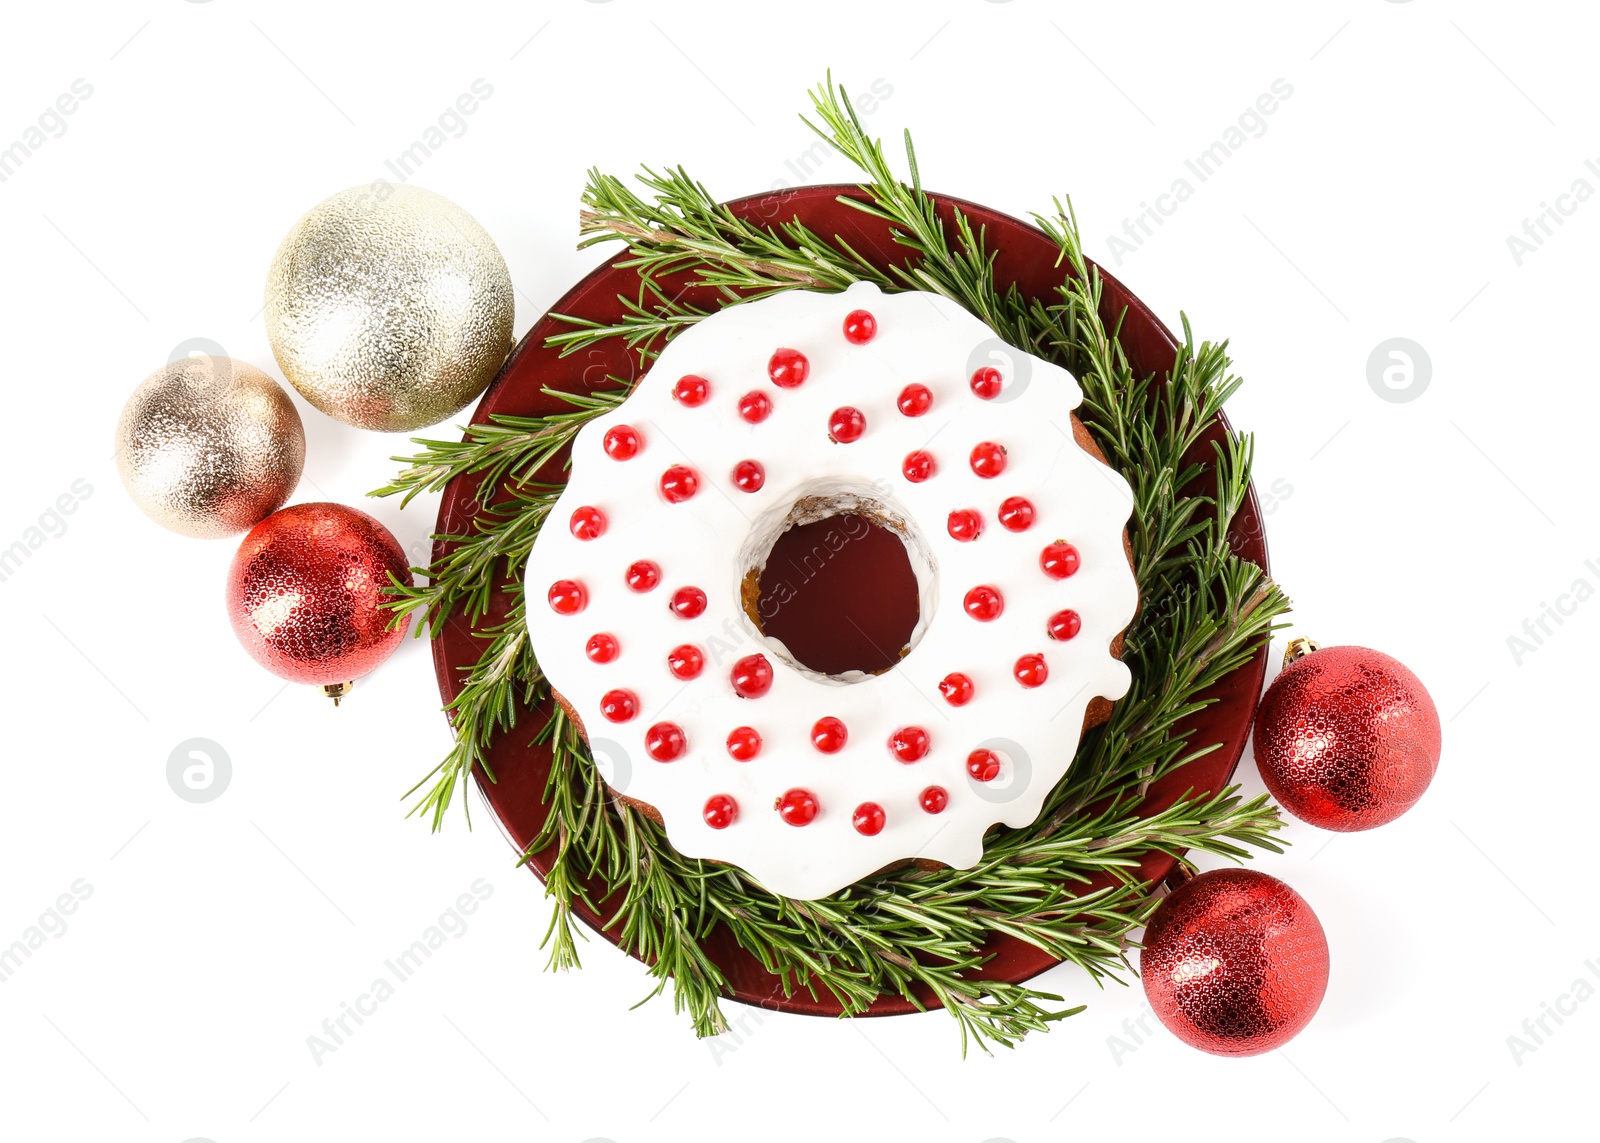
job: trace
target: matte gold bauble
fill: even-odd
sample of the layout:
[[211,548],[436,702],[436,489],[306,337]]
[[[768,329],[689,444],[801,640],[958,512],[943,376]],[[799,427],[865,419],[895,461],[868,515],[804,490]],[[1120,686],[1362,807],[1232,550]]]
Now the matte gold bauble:
[[464,210],[437,194],[409,185],[378,184],[346,190],[321,202],[295,224],[275,253],[268,275],[265,300],[266,329],[277,361],[287,378],[314,407],[349,425],[383,431],[405,431],[436,423],[465,407],[485,390],[510,350],[514,299],[509,274],[498,249],[483,228]]
[[121,480],[135,503],[152,519],[177,533],[198,538],[219,538],[244,532],[282,506],[297,487],[305,461],[305,440],[301,418],[284,389],[268,375],[246,363],[221,356],[197,356],[175,360],[143,381],[125,404],[116,430],[116,454]]

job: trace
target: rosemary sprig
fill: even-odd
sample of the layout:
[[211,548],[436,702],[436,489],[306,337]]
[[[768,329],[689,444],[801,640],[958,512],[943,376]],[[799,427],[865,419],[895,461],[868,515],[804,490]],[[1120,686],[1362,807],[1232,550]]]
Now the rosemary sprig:
[[390,483],[368,494],[379,497],[402,494],[402,508],[420,493],[441,491],[450,481],[461,475],[478,474],[487,488],[494,489],[506,482],[516,484],[529,477],[565,447],[586,421],[618,404],[625,395],[625,385],[612,377],[613,387],[584,395],[545,389],[546,393],[574,406],[573,410],[540,417],[493,416],[487,424],[468,425],[460,442],[411,438],[425,450],[416,456],[390,458],[408,465]]
[[[586,421],[621,402],[625,387],[612,377],[613,387],[584,395],[545,390],[574,408],[541,417],[493,417],[488,424],[467,426],[463,441],[414,440],[425,448],[389,484],[370,493],[375,496],[402,495],[402,507],[418,494],[440,490],[459,475],[480,478],[480,507],[471,533],[435,535],[444,551],[428,568],[412,570],[428,582],[416,584],[390,583],[391,611],[414,619],[413,633],[419,636],[459,617],[474,622],[488,613],[496,595],[514,582],[561,487],[533,481],[533,476],[556,457]],[[434,830],[439,829],[461,779],[478,767],[493,780],[484,752],[491,735],[514,726],[518,702],[531,706],[544,685],[527,638],[520,591],[505,620],[488,628],[483,656],[468,673],[462,691],[446,709],[457,736],[449,754],[404,795],[408,798],[428,786],[410,812],[428,817]]]
[[[792,288],[839,290],[856,281],[938,292],[972,310],[1011,343],[1072,368],[1086,394],[1080,415],[1134,491],[1132,542],[1142,605],[1124,647],[1135,684],[1104,725],[1086,736],[1070,770],[1027,829],[991,831],[981,864],[970,870],[904,868],[868,879],[819,902],[774,897],[733,867],[683,858],[655,823],[609,795],[577,730],[557,709],[537,735],[552,751],[545,827],[523,858],[540,854],[554,911],[545,941],[553,968],[578,966],[576,907],[608,916],[620,945],[642,958],[703,1036],[727,1028],[720,1006],[729,984],[703,951],[706,935],[722,927],[777,978],[785,992],[829,993],[846,1013],[858,1013],[884,993],[941,1005],[957,1019],[963,1045],[1007,1045],[1072,1013],[1057,995],[976,977],[990,936],[1004,933],[1082,967],[1096,980],[1127,978],[1132,937],[1156,904],[1151,887],[1138,879],[1139,857],[1152,850],[1243,859],[1254,848],[1276,849],[1277,812],[1263,797],[1245,802],[1235,789],[1184,799],[1154,815],[1139,808],[1148,785],[1216,747],[1191,741],[1181,722],[1208,705],[1201,692],[1254,656],[1289,604],[1263,571],[1232,554],[1226,531],[1249,486],[1251,442],[1230,436],[1208,452],[1199,444],[1236,388],[1224,345],[1196,344],[1185,319],[1185,342],[1169,377],[1138,377],[1101,312],[1104,285],[1084,256],[1070,202],[1035,220],[1059,247],[1063,278],[1052,296],[1028,297],[995,287],[986,237],[959,213],[943,215],[924,191],[908,134],[909,182],[898,178],[832,78],[811,95],[817,130],[862,170],[864,196],[844,200],[888,222],[906,257],[881,272],[847,246],[790,220],[767,226],[740,220],[681,169],[641,174],[640,190],[595,171],[583,195],[582,244],[621,239],[643,285],[621,321],[609,325],[575,320],[550,342],[568,353],[621,338],[645,368],[664,343],[711,311],[687,305],[670,285],[688,275],[722,304]],[[384,494],[411,496],[473,474],[491,491],[467,535],[448,536],[428,586],[396,592],[395,607],[433,620],[483,617],[500,591],[517,600],[503,622],[486,628],[485,649],[451,708],[457,747],[418,787],[436,828],[461,779],[483,764],[485,745],[546,694],[521,622],[520,566],[557,490],[534,481],[585,419],[621,397],[619,387],[561,415],[473,427],[463,442],[429,442]],[[608,887],[598,900],[587,895],[591,882]]]
[[[484,752],[492,736],[515,725],[518,705],[532,707],[544,694],[543,678],[535,664],[527,636],[522,606],[519,600],[503,621],[490,627],[486,635],[487,646],[478,662],[468,669],[462,691],[445,708],[455,732],[455,742],[445,758],[403,795],[407,798],[428,787],[409,813],[429,818],[433,830],[439,830],[460,781],[477,768],[491,781],[496,780]],[[467,798],[462,797],[463,812],[471,821]],[[404,601],[404,587],[397,584],[394,593]]]
[[[973,870],[902,870],[869,880],[822,901],[796,902],[770,895],[736,869],[682,858],[670,848],[660,827],[609,796],[594,778],[582,738],[558,715],[549,791],[553,812],[529,853],[558,847],[546,891],[559,902],[581,868],[597,874],[622,897],[612,920],[624,947],[659,967],[660,950],[673,950],[675,986],[702,1030],[720,1027],[721,974],[677,938],[723,924],[782,981],[785,992],[828,990],[847,1012],[860,1012],[883,992],[897,993],[921,1006],[918,986],[927,988],[963,1019],[963,1031],[978,1042],[1014,1043],[1019,1036],[1065,1014],[1043,1006],[1061,998],[1014,985],[973,980],[967,974],[981,962],[979,947],[994,932],[1005,932],[1102,977],[1121,979],[1131,971],[1125,961],[1129,934],[1145,920],[1155,900],[1130,875],[1144,853],[1188,848],[1239,859],[1249,846],[1269,846],[1278,821],[1262,797],[1246,803],[1234,792],[1182,800],[1162,813],[1143,818],[1124,803],[1046,830],[1000,831]],[[560,908],[547,938],[554,967],[578,964],[575,932]],[[1082,886],[1098,873],[1118,879],[1113,885],[1087,893]]]

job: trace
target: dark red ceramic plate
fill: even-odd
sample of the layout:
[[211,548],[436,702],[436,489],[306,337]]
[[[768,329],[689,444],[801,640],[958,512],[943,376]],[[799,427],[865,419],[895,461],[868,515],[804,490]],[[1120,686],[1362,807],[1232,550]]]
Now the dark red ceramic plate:
[[[537,415],[571,407],[541,392],[544,387],[579,393],[606,386],[606,376],[633,377],[634,369],[620,343],[563,357],[545,345],[548,336],[571,327],[546,315],[528,331],[478,406],[473,419],[478,424],[495,414]],[[1217,791],[1227,785],[1244,748],[1265,675],[1267,647],[1209,692],[1218,701],[1185,723],[1197,744],[1220,743],[1220,747],[1153,786],[1144,804],[1147,814],[1167,807],[1188,791]],[[737,199],[729,208],[742,219],[773,225],[796,219],[823,236],[836,236],[884,268],[907,259],[884,222],[839,202],[839,197],[865,197],[854,187],[834,184]],[[522,712],[515,732],[501,735],[488,752],[498,782],[478,776],[481,789],[520,852],[536,836],[548,814],[542,796],[548,772],[549,751],[528,742],[549,711]],[[1045,295],[1059,279],[1056,246],[1036,228],[990,209],[944,196],[935,196],[947,219],[956,207],[987,230],[989,249],[996,251],[995,272],[1001,288],[1013,282],[1026,294]],[[736,999],[767,1008],[816,1015],[840,1015],[838,1005],[826,991],[785,997],[775,978],[721,932],[708,941],[707,952],[725,973]],[[1135,371],[1164,376],[1174,364],[1177,342],[1165,326],[1121,284],[1102,270],[1104,314],[1109,323],[1122,314],[1121,339]],[[609,323],[625,313],[619,297],[637,298],[639,277],[612,261],[591,273],[553,306],[553,312]],[[478,660],[483,645],[459,615],[433,641],[437,680],[445,702],[455,699],[465,670]],[[1012,982],[1025,981],[1058,962],[1020,940],[1002,937],[992,940],[982,976]],[[435,530],[446,535],[467,529],[480,497],[477,479],[463,477],[446,488]],[[1252,489],[1230,533],[1236,552],[1265,568],[1267,556],[1258,503]],[[1153,853],[1140,865],[1143,876],[1157,881],[1172,871],[1174,859]],[[903,1014],[916,1009],[897,995],[881,998],[869,1011],[874,1015]],[[583,913],[585,921],[615,943],[603,902],[599,914]],[[1210,457],[1211,442],[1228,430],[1223,422],[1200,443],[1201,457]],[[551,854],[539,853],[529,864],[543,878]],[[510,600],[503,597],[480,629],[499,619]],[[696,302],[696,287],[684,292],[685,301]],[[542,478],[562,479],[554,466]]]

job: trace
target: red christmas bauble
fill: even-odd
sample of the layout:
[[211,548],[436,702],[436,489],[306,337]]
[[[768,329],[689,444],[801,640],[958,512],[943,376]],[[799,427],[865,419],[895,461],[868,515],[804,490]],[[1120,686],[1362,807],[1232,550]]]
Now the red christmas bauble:
[[1280,1047],[1301,1031],[1316,1012],[1325,994],[1329,973],[1328,949],[1323,929],[1307,902],[1283,881],[1251,869],[1221,869],[1198,875],[1168,896],[1153,914],[1145,933],[1139,968],[1148,1000],[1162,1024],[1187,1044],[1216,1055],[1251,1056]]
[[1422,682],[1396,659],[1371,649],[1349,646],[1320,649],[1308,639],[1290,644],[1290,661],[1263,697],[1256,716],[1253,746],[1262,776],[1271,794],[1296,817],[1325,829],[1345,832],[1369,829],[1394,820],[1419,800],[1434,777],[1441,754],[1441,725],[1436,709]]
[[393,613],[383,607],[391,574],[405,584],[413,583],[407,559],[395,537],[371,515],[334,503],[309,503],[284,508],[257,524],[244,538],[230,566],[227,583],[227,606],[233,629],[248,653],[265,668],[290,681],[323,686],[337,699],[346,684],[376,668],[397,649],[409,625],[409,616],[391,628]]

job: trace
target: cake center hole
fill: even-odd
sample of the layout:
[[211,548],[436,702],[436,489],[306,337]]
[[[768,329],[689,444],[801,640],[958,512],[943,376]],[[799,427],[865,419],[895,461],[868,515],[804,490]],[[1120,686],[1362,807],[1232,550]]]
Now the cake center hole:
[[802,667],[824,675],[878,674],[893,668],[914,645],[922,609],[918,579],[905,538],[868,511],[843,511],[789,527],[778,535],[755,582],[755,599],[747,599],[747,610],[764,636],[782,642],[790,659]]

